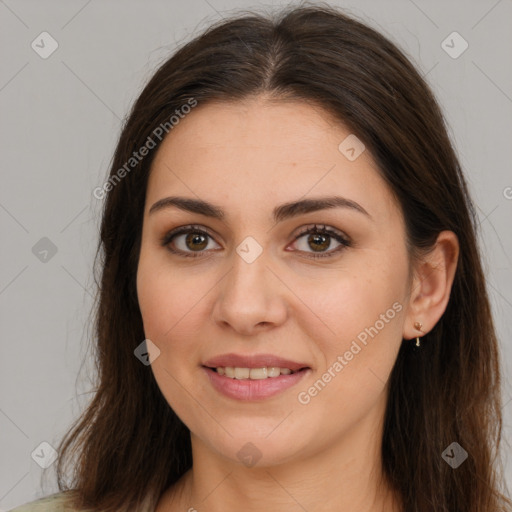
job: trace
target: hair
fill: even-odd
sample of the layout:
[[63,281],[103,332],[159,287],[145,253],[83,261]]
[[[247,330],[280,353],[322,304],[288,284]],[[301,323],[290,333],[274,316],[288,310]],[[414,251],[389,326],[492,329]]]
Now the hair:
[[[287,7],[276,14],[266,15],[251,11],[212,24],[200,35],[180,47],[159,67],[135,102],[123,126],[111,166],[109,177],[117,177],[105,197],[95,266],[100,265],[99,291],[94,313],[98,386],[89,405],[61,440],[57,468],[58,489],[69,492],[76,508],[103,511],[153,510],[163,492],[192,467],[190,432],[163,397],[151,370],[134,357],[134,350],[145,338],[136,289],[136,279],[147,184],[152,162],[162,140],[121,180],[118,172],[155,133],[192,97],[200,106],[210,102],[237,102],[264,94],[276,101],[301,101],[320,107],[364,142],[402,210],[411,261],[432,248],[441,230],[452,230],[458,238],[460,251],[448,306],[435,327],[424,338],[419,353],[403,340],[390,379],[381,450],[384,475],[408,512],[491,512],[511,510],[511,501],[503,495],[499,451],[502,426],[498,345],[477,241],[478,223],[461,167],[451,144],[443,114],[428,85],[403,52],[383,35],[337,8],[318,2]],[[468,452],[468,458],[455,470],[443,460],[442,453],[454,440]],[[73,462],[71,486],[64,482],[67,468]]]

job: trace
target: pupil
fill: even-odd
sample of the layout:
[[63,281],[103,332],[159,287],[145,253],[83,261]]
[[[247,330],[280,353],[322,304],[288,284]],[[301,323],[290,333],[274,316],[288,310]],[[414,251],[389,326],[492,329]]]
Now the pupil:
[[[318,245],[322,245],[321,249],[327,249],[329,245],[329,242],[327,241],[328,237],[324,235],[318,234],[314,234],[309,236],[308,242],[312,242],[318,246]],[[323,244],[322,242],[323,239]]]
[[[194,248],[199,250],[205,248],[207,244],[206,238],[204,235],[196,233],[195,234],[191,233],[187,235],[186,239],[187,247],[194,249]],[[190,247],[187,245],[191,242],[193,244],[199,243],[201,245],[194,245],[194,247]],[[203,239],[203,243],[200,242],[201,239]]]

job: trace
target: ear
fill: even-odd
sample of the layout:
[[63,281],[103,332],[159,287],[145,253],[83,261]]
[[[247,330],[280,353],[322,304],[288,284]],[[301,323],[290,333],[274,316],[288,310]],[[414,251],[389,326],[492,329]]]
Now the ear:
[[[457,265],[459,252],[459,244],[457,236],[451,231],[443,231],[438,235],[434,248],[415,264],[414,275],[411,285],[408,309],[403,331],[403,338],[410,339],[426,334],[432,329],[442,316],[448,303]],[[422,324],[421,331],[414,327],[417,322]]]

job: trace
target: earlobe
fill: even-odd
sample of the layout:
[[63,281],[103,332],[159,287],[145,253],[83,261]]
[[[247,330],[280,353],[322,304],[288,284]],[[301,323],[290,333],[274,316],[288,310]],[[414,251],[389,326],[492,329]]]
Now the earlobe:
[[429,332],[436,324],[443,314],[448,304],[457,266],[459,251],[458,237],[451,231],[441,231],[438,236],[434,248],[417,262],[411,287],[409,305],[403,333],[405,339],[417,338]]

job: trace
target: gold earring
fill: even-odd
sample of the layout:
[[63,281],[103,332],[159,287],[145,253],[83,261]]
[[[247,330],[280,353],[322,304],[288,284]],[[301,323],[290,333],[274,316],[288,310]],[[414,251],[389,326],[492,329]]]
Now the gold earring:
[[[414,325],[415,329],[421,332],[422,325],[423,324],[419,322],[415,322]],[[419,347],[420,347],[420,339],[417,335],[416,340],[416,346]]]

